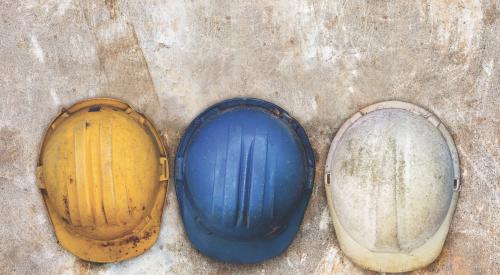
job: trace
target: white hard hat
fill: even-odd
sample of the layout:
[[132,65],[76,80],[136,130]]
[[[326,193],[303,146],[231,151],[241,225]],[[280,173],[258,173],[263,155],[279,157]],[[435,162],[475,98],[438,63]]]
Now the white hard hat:
[[453,140],[444,126],[432,113],[412,104],[395,101],[388,101],[366,107],[347,120],[339,130],[332,143],[327,160],[325,173],[326,191],[330,210],[339,244],[346,255],[356,264],[371,270],[383,272],[402,272],[414,270],[426,266],[436,259],[440,253],[446,237],[457,202],[460,185],[459,160]]

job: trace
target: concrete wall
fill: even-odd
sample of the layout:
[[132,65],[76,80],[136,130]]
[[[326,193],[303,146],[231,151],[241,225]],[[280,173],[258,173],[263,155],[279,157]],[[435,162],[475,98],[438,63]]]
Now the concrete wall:
[[[499,67],[500,24],[498,19],[500,2],[485,0],[347,1],[265,1],[73,0],[2,0],[0,4],[0,246],[0,273],[50,274],[95,273],[222,273],[271,274],[318,273],[361,274],[366,272],[352,265],[339,249],[328,212],[322,180],[327,149],[336,131],[343,121],[360,108],[379,101],[394,99],[415,103],[433,112],[445,123],[455,139],[461,160],[463,187],[451,229],[442,254],[434,264],[414,273],[475,274],[496,274],[499,269],[500,130]],[[82,99],[96,96],[111,96],[125,100],[151,118],[164,135],[172,160],[179,139],[190,120],[203,109],[220,100],[237,96],[259,97],[281,105],[300,121],[308,132],[317,157],[316,185],[299,234],[287,252],[281,256],[258,265],[240,266],[219,263],[202,256],[186,241],[172,184],[169,191],[160,238],[156,245],[142,256],[117,264],[97,265],[80,261],[58,246],[35,182],[36,161],[44,130],[61,108]]]

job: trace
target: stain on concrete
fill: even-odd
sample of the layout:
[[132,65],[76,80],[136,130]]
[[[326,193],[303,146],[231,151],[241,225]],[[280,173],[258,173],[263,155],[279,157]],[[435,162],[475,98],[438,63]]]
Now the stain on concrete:
[[0,128],[0,163],[12,163],[16,161],[21,153],[19,147],[15,146],[15,142],[19,139],[19,132],[15,130],[4,127]]
[[158,96],[156,92],[149,72],[149,68],[140,48],[138,42],[133,26],[120,20],[113,20],[102,23],[96,30],[97,54],[99,61],[101,71],[105,79],[105,83],[102,88],[104,94],[111,97],[120,98],[129,102],[143,111],[148,110],[146,115],[151,115],[155,109],[157,116],[159,109]]
[[118,14],[118,5],[117,0],[104,0],[110,14],[111,19],[116,19],[116,18]]

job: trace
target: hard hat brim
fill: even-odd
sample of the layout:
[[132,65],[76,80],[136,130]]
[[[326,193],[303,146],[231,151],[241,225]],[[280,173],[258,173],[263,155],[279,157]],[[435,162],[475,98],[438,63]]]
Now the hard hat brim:
[[[392,252],[374,252],[362,246],[353,239],[341,224],[334,209],[330,208],[332,215],[333,223],[337,239],[342,250],[347,256],[351,260],[357,265],[366,269],[378,272],[386,272],[395,273],[413,271],[424,267],[433,262],[439,255],[445,242],[455,208],[450,207],[445,219],[434,235],[430,238],[422,245],[408,252],[390,253]],[[454,192],[451,203],[455,206],[458,199],[458,192]]]
[[161,219],[166,191],[166,187],[161,187],[156,197],[156,200],[149,218],[144,219],[137,227],[134,231],[117,239],[109,240],[98,240],[87,238],[84,236],[76,234],[67,228],[66,223],[50,205],[44,195],[44,201],[54,228],[54,231],[58,241],[64,248],[79,258],[86,261],[102,263],[117,262],[132,258],[143,253],[156,243],[159,233],[161,223]]
[[[298,231],[301,223],[309,200],[309,194],[304,194],[297,208],[293,213],[284,229],[274,234],[269,238],[261,239],[253,239],[244,241],[240,241],[233,239],[223,238],[212,232],[197,221],[197,212],[189,200],[184,197],[180,197],[182,201],[181,213],[187,235],[190,240],[195,246],[195,248],[211,258],[225,262],[247,264],[260,262],[271,258],[281,254],[290,246]],[[181,190],[182,196],[185,194]]]
[[[262,100],[251,98],[236,98],[223,101],[209,108],[192,121],[182,138],[177,152],[175,166],[175,181],[177,198],[179,202],[180,213],[183,220],[187,236],[197,249],[209,257],[222,261],[233,263],[256,263],[276,256],[285,251],[294,239],[302,221],[311,194],[313,183],[315,162],[313,152],[307,136],[301,125],[285,111],[277,105]],[[212,118],[213,114],[221,113],[227,109],[236,107],[251,108],[261,108],[282,120],[295,132],[303,146],[306,160],[306,179],[305,188],[295,210],[289,215],[287,224],[280,230],[260,239],[237,240],[233,238],[224,238],[211,231],[199,221],[199,214],[196,208],[187,196],[184,185],[185,179],[183,168],[184,157],[193,135],[203,122]]]

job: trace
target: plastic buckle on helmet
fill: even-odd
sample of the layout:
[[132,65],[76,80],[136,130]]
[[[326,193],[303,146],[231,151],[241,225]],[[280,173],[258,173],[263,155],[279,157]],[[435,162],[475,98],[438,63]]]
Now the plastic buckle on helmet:
[[169,178],[168,165],[167,158],[165,157],[160,157],[160,162],[162,169],[162,174],[160,176],[160,181],[167,181]]

